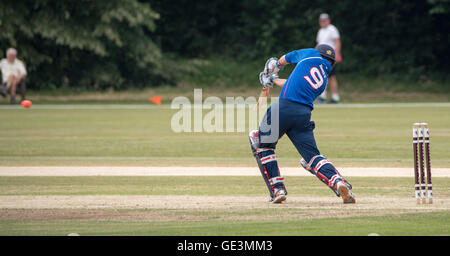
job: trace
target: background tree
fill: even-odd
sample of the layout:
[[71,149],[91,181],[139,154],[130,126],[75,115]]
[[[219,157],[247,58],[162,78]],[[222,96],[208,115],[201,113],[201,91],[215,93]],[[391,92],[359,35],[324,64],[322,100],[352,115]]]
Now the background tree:
[[162,84],[174,84],[182,79],[190,67],[183,60],[194,58],[219,58],[236,60],[243,63],[256,62],[271,56],[277,56],[287,51],[314,46],[318,25],[318,17],[321,12],[330,13],[333,22],[339,29],[342,37],[344,62],[340,66],[340,72],[368,76],[388,76],[424,80],[440,78],[448,79],[450,64],[445,58],[450,56],[450,0],[382,0],[369,2],[354,0],[331,1],[251,0],[234,1],[224,0],[109,0],[67,0],[63,1],[39,0],[24,0],[20,1],[4,0],[0,2],[0,47],[2,51],[11,46],[18,49],[20,58],[24,59],[30,71],[29,84],[35,89],[64,87],[83,88],[120,88],[151,86]]
[[278,55],[289,50],[315,46],[315,39],[318,28],[318,16],[322,11],[330,14],[333,22],[339,29],[342,37],[344,61],[339,69],[344,72],[371,75],[400,75],[414,78],[423,77],[430,77],[439,73],[445,76],[450,68],[449,61],[443,61],[443,56],[450,56],[450,23],[449,0],[420,0],[416,1],[394,0],[383,0],[370,2],[354,0],[332,1],[292,1],[288,0],[268,1],[262,0],[220,1],[152,0],[152,4],[157,12],[161,13],[161,19],[156,22],[157,26],[155,33],[164,51],[174,52],[184,57],[200,56],[223,55],[236,59],[255,59]]
[[39,0],[12,1],[6,0],[0,2],[0,43],[2,50],[12,46],[18,49],[20,58],[24,59],[30,71],[31,86],[35,88],[48,88],[64,86],[80,86],[90,88],[100,88],[112,86],[118,88],[131,84],[139,86],[155,84],[155,80],[165,80],[170,79],[163,70],[161,62],[161,51],[147,33],[155,29],[155,21],[159,18],[158,14],[151,9],[149,3],[142,3],[135,0],[112,0],[108,1],[72,0],[61,1]]

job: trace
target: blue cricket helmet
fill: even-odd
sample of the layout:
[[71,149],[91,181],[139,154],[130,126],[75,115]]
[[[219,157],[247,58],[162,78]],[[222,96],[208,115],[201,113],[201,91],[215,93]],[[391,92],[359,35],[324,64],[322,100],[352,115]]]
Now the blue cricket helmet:
[[333,67],[336,61],[335,58],[335,52],[333,48],[329,45],[325,44],[319,44],[316,48],[316,49],[322,57],[332,60],[333,63],[331,63]]

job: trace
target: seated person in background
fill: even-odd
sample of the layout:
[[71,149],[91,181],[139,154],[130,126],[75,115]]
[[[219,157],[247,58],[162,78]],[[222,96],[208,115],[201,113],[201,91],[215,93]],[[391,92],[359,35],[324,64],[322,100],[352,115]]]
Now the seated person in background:
[[26,68],[22,61],[16,58],[18,52],[13,48],[9,48],[6,52],[6,59],[2,59],[0,62],[0,68],[2,73],[2,77],[3,81],[0,87],[0,94],[5,97],[9,90],[10,96],[10,103],[15,105],[15,97],[17,89],[21,96],[21,100],[25,100],[25,78],[27,74]]

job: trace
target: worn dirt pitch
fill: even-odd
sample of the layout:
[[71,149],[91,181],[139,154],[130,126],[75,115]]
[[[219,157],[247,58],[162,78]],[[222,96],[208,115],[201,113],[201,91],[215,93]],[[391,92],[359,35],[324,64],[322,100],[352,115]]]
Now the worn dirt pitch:
[[355,205],[343,205],[340,199],[333,196],[325,197],[308,197],[290,196],[287,202],[279,205],[268,204],[267,197],[257,196],[184,196],[169,195],[165,196],[104,196],[4,196],[0,197],[0,221],[46,221],[50,220],[59,221],[71,220],[120,221],[142,222],[151,221],[157,222],[176,221],[207,221],[212,219],[227,221],[268,221],[280,219],[290,220],[326,218],[345,218],[355,216],[373,216],[389,214],[399,214],[442,211],[450,211],[450,198],[438,198],[433,205],[416,205],[413,199],[407,198],[383,197],[360,197]]
[[[204,195],[8,195],[0,196],[0,221],[35,221],[58,220],[99,220],[122,221],[197,221],[208,220],[212,217],[223,220],[251,220],[251,221],[284,219],[307,219],[337,217],[366,216],[441,211],[450,211],[450,198],[435,196],[433,205],[416,205],[414,198],[379,196],[365,196],[357,197],[357,203],[353,205],[343,205],[341,199],[331,194],[327,196],[307,196],[289,195],[286,203],[279,205],[269,204],[267,196],[225,195],[212,196]],[[260,175],[256,168],[240,167],[231,168],[227,167],[0,167],[0,176],[192,176],[256,176]],[[340,171],[345,177],[412,177],[412,170],[408,168],[344,168]],[[283,168],[282,173],[286,176],[310,176],[311,174],[299,168]],[[450,168],[436,168],[433,172],[433,177],[450,177]]]
[[335,217],[368,216],[440,211],[450,211],[450,198],[438,198],[433,205],[416,205],[412,198],[381,197],[361,197],[357,199],[357,204],[351,205],[343,205],[340,199],[331,195],[327,197],[301,196],[290,196],[287,202],[279,205],[270,204],[267,197],[259,196],[188,196],[182,195],[140,196],[103,195],[99,196],[0,196],[0,221],[12,221],[75,220],[159,221],[174,221],[178,220],[191,221],[209,220],[211,216],[224,220],[250,220],[254,221],[267,220],[275,220],[280,218],[291,219],[306,219]]
[[276,205],[268,203],[268,197],[262,196],[247,196],[243,195],[233,196],[205,196],[183,195],[84,195],[80,196],[76,196],[0,196],[0,208],[5,209],[13,209],[17,208],[24,209],[167,209],[190,210],[242,210],[267,209],[272,207],[296,209],[316,209],[314,208],[369,210],[373,209],[388,210],[424,210],[428,211],[433,210],[450,210],[450,198],[435,198],[435,203],[431,205],[416,205],[414,198],[384,197],[376,197],[378,196],[357,198],[357,204],[342,205],[342,200],[332,195],[327,197],[323,196],[288,196],[288,202]]

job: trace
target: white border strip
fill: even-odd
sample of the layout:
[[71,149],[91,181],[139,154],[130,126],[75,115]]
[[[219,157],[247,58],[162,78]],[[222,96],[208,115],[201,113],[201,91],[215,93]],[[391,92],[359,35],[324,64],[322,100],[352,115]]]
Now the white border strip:
[[[32,167],[0,167],[0,176],[260,176],[260,170],[256,167],[185,167],[181,166],[163,167],[120,167],[114,166],[110,167],[104,166],[95,167],[79,166],[34,166]],[[339,172],[345,177],[414,177],[414,172],[412,168],[399,168],[367,167],[363,168],[351,167],[339,168]],[[280,171],[283,176],[313,176],[311,173],[299,167],[291,167],[289,168],[281,168]],[[433,168],[432,173],[433,177],[450,177],[450,168]]]

